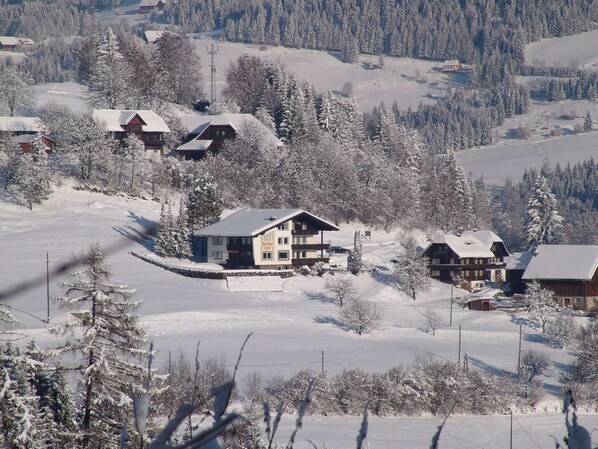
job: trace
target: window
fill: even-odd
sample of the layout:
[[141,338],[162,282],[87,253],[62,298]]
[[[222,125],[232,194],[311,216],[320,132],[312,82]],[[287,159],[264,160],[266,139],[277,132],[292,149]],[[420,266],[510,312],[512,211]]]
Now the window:
[[288,245],[289,240],[288,237],[279,237],[278,240],[278,244],[281,245]]
[[249,237],[242,237],[241,239],[241,243],[244,245],[251,245],[251,238]]
[[215,135],[221,137],[225,137],[226,135],[226,131],[224,130],[216,130],[215,133]]
[[440,277],[440,271],[438,270],[432,270],[431,273],[432,276]]
[[440,264],[440,259],[432,259],[432,264]]
[[283,223],[279,225],[278,224],[278,229],[281,230],[288,230],[289,228],[289,223],[287,222],[285,222]]
[[134,132],[138,132],[141,131],[141,125],[137,124],[131,124],[130,126],[130,130]]
[[278,254],[278,259],[281,260],[289,260],[289,252],[287,251],[279,251]]
[[222,260],[223,258],[223,252],[221,251],[213,251],[212,254],[212,259],[217,260]]
[[272,252],[268,251],[264,251],[262,254],[262,259],[265,260],[271,260],[272,258]]
[[212,244],[215,245],[221,246],[224,245],[224,238],[222,237],[212,237]]
[[302,258],[306,258],[307,256],[307,252],[305,251],[294,251],[293,254],[293,258],[297,259]]

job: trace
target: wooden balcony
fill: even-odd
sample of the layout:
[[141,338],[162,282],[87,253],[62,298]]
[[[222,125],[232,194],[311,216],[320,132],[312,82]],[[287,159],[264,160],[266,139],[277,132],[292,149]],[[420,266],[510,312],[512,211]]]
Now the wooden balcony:
[[317,250],[315,251],[328,250],[329,248],[329,244],[292,244],[291,249],[294,251],[302,251]]
[[298,229],[300,230],[292,230],[292,235],[300,235],[311,236],[316,235],[320,232],[319,231],[315,229],[310,229],[304,230]]

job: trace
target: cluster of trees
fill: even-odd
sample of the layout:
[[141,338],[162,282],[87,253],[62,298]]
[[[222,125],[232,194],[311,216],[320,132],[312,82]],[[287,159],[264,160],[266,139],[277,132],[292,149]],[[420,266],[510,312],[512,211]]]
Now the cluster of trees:
[[212,0],[182,0],[166,7],[166,18],[170,23],[180,25],[185,32],[196,32],[224,28],[229,40],[256,43],[347,52],[347,47],[353,47],[363,53],[433,59],[458,58],[469,63],[480,63],[481,69],[475,75],[476,83],[491,85],[511,75],[518,64],[523,63],[523,50],[525,43],[545,37],[576,33],[588,29],[596,12],[588,2],[576,0],[565,4],[555,0],[536,0],[532,2],[493,0],[488,2],[466,1],[402,1],[376,0],[341,2],[265,0],[256,2],[239,0],[216,5]]
[[369,373],[360,369],[346,370],[337,375],[316,374],[310,371],[301,371],[288,379],[254,379],[251,390],[244,394],[247,401],[277,404],[282,401],[291,406],[297,406],[303,398],[303,393],[311,379],[315,379],[313,386],[309,414],[360,415],[366,401],[372,414],[378,416],[419,415],[425,413],[440,415],[446,414],[454,406],[453,413],[476,414],[505,413],[513,406],[525,409],[536,404],[542,397],[541,385],[531,382],[526,399],[520,387],[512,377],[465,369],[455,363],[443,361],[422,360],[414,366],[400,366],[383,373]]
[[585,71],[581,71],[579,76],[572,76],[567,79],[545,78],[537,79],[530,83],[530,95],[535,99],[545,101],[559,101],[567,99],[578,100],[586,100],[595,101],[598,97],[598,75],[594,73]]
[[[529,248],[533,241],[530,237],[544,235],[548,239],[542,239],[541,243],[582,244],[598,244],[598,232],[596,228],[598,221],[598,167],[593,159],[570,165],[562,166],[558,163],[553,167],[546,162],[540,169],[526,169],[521,181],[516,184],[508,180],[503,189],[497,192],[494,198],[495,207],[492,211],[492,224],[509,248],[513,250]],[[544,206],[532,208],[530,202],[532,197]],[[534,220],[538,226],[529,228]]]
[[123,108],[136,109],[148,108],[161,111],[163,102],[170,102],[189,105],[203,96],[203,85],[200,58],[190,40],[173,33],[164,33],[156,43],[155,49],[151,50],[139,40],[131,39],[123,36],[119,39],[109,27],[104,36],[97,44],[95,52],[88,66],[89,70],[85,76],[90,86],[92,104],[97,107],[113,109]]
[[[76,320],[56,324],[51,330],[63,341],[59,346],[50,350],[41,350],[32,342],[23,353],[11,345],[4,343],[0,352],[0,440],[3,446],[11,449],[40,447],[91,448],[119,447],[123,424],[129,422],[129,437],[138,447],[140,436],[132,423],[133,415],[131,395],[140,396],[148,377],[147,365],[141,363],[149,355],[143,348],[146,339],[135,312],[140,303],[132,300],[133,291],[122,285],[113,284],[110,279],[111,273],[99,248],[95,245],[82,259],[84,267],[63,284],[65,294],[54,299],[63,305],[73,308],[89,307],[89,315]],[[76,386],[69,383],[65,375],[67,371],[77,373]]]
[[94,12],[95,4],[88,4],[84,1],[78,0],[60,0],[49,2],[41,0],[33,1],[3,2],[0,9],[0,35],[23,36],[28,37],[37,42],[50,37],[86,36],[97,27],[98,19]]

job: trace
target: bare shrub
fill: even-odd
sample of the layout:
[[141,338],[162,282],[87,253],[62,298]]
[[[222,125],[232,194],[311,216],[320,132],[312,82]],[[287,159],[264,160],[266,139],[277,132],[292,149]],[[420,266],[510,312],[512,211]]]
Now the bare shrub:
[[382,315],[374,303],[368,301],[364,301],[356,298],[347,305],[341,308],[339,316],[341,321],[345,327],[356,332],[359,335],[372,332],[380,327],[382,320]]
[[348,302],[356,299],[357,293],[357,288],[353,280],[348,276],[340,276],[326,280],[325,289],[333,295],[336,303],[342,307]]
[[441,327],[443,323],[441,316],[434,310],[429,308],[425,310],[424,315],[426,328],[426,332],[431,332],[434,337],[435,335],[435,331]]
[[536,377],[543,375],[549,375],[550,373],[551,362],[549,357],[545,354],[541,352],[530,349],[522,353],[521,362],[525,374],[527,382],[531,382]]
[[531,133],[529,129],[525,126],[521,125],[515,129],[514,132],[514,136],[519,139],[523,139],[525,140],[529,138]]

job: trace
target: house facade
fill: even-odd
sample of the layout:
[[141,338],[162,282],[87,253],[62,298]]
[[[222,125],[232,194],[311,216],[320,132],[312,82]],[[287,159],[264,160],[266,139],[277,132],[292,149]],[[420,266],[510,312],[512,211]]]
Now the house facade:
[[138,139],[142,141],[148,154],[148,158],[158,157],[163,155],[166,146],[165,137],[170,131],[169,127],[161,117],[151,110],[127,110],[105,109],[95,109],[92,114],[94,121],[112,135],[112,137],[121,143],[130,135],[135,135]]
[[14,51],[22,47],[33,46],[34,42],[32,39],[24,37],[4,36],[0,36],[0,50],[9,51]]
[[324,256],[324,251],[328,250],[329,245],[324,243],[323,231],[337,231],[338,227],[327,221],[301,209],[249,209],[236,212],[216,223],[194,232],[193,236],[196,243],[194,247],[195,256],[205,262],[218,264],[230,269],[247,268],[270,269],[297,269],[304,265],[311,266],[318,262],[329,263],[329,258]]
[[467,282],[473,287],[482,286],[485,281],[497,282],[506,279],[506,264],[505,259],[509,253],[503,241],[491,230],[466,230],[452,231],[436,236],[424,251],[423,255],[429,258],[432,277],[442,282],[452,283],[454,278],[458,277]]
[[530,282],[535,280],[539,282],[543,288],[547,288],[554,292],[555,298],[560,306],[589,311],[598,311],[598,246],[594,245],[540,245],[534,253],[522,277],[523,281]]
[[24,153],[32,153],[32,141],[39,135],[42,142],[46,147],[46,153],[52,153],[54,146],[54,141],[44,134],[46,130],[41,120],[37,117],[10,117],[0,117],[0,134],[11,137],[19,146]]
[[181,117],[181,121],[187,131],[183,144],[175,149],[177,154],[192,160],[201,160],[208,152],[215,153],[222,147],[225,140],[235,138],[247,128],[255,129],[264,143],[273,147],[279,147],[283,144],[272,131],[251,114],[242,114],[225,113],[218,115],[190,115]]

